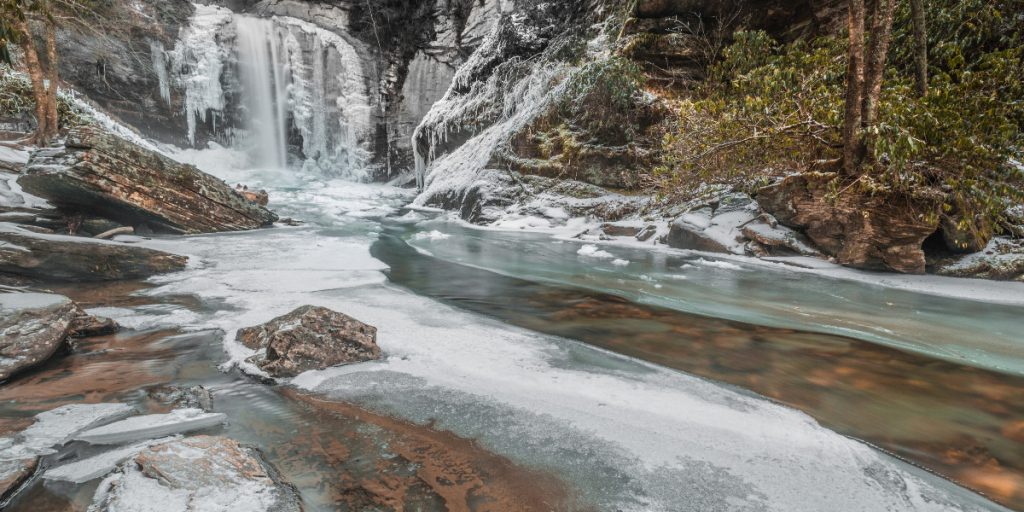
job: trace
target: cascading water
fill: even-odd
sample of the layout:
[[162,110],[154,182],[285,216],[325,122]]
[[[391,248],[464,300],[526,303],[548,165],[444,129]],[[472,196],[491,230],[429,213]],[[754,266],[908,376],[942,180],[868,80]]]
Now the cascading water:
[[238,17],[235,21],[239,75],[243,100],[243,118],[248,132],[253,154],[257,156],[257,162],[270,167],[281,168],[287,167],[286,109],[287,87],[285,80],[285,67],[281,61],[279,43],[273,21],[248,17]]
[[[370,156],[369,145],[373,130],[372,109],[367,77],[355,41],[303,21],[287,17],[261,18],[234,13],[221,7],[198,5],[189,27],[183,30],[171,56],[174,84],[183,90],[190,142],[196,144],[198,126],[205,124],[220,139],[249,154],[252,166],[286,168],[290,162],[300,162],[303,170],[354,179],[364,178]],[[229,123],[215,126],[219,119],[226,119]]]

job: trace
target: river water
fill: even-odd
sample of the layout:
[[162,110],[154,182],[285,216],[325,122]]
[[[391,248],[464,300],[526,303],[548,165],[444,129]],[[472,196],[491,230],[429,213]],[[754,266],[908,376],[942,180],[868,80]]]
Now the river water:
[[[57,289],[129,328],[117,336],[90,340],[69,356],[0,389],[0,429],[22,428],[32,413],[72,401],[124,400],[150,412],[162,409],[145,391],[164,384],[205,385],[214,392],[215,408],[231,418],[224,434],[258,447],[301,494],[307,510],[593,510],[838,510],[1006,510],[951,480],[1018,509],[1024,505],[1024,385],[1013,289],[998,286],[998,304],[881,287],[871,283],[689,254],[608,247],[625,265],[578,255],[581,243],[545,235],[472,229],[433,213],[402,209],[412,198],[410,191],[274,172],[238,171],[220,161],[207,169],[230,181],[268,188],[277,212],[306,222],[303,226],[228,234],[130,241],[192,256],[189,270],[139,283]],[[286,385],[268,386],[232,368],[248,354],[232,340],[236,329],[264,322],[304,304],[327,306],[378,326],[384,361],[308,373]],[[85,510],[95,484],[69,488],[37,481],[11,510]]]

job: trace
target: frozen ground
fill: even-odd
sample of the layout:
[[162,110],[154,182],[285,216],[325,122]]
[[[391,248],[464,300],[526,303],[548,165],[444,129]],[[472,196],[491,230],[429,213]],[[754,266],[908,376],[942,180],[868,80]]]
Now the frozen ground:
[[[145,245],[195,256],[195,264],[184,272],[155,278],[151,295],[196,294],[206,306],[190,318],[175,316],[188,329],[224,329],[228,364],[242,364],[251,352],[233,341],[236,329],[259,324],[307,303],[332,308],[377,326],[385,361],[304,374],[293,384],[376,410],[455,432],[515,461],[555,472],[579,490],[583,498],[602,509],[683,511],[690,510],[1003,510],[975,495],[823,428],[804,414],[722,386],[555,337],[510,327],[497,321],[451,308],[386,283],[383,264],[370,255],[370,246],[378,237],[381,216],[393,213],[411,198],[408,192],[388,187],[311,179],[307,182],[269,171],[248,174],[231,171],[223,177],[267,188],[279,213],[308,221],[304,226],[241,233],[147,240]],[[544,235],[548,245],[566,244],[571,258],[589,266],[606,264],[610,272],[632,272],[640,258],[611,247],[582,248]],[[433,250],[465,241],[466,234],[429,222],[415,242]],[[137,308],[104,312],[134,322],[159,323],[181,312]],[[753,274],[761,270],[715,267],[712,259],[694,259],[692,266],[710,273]],[[506,259],[524,258],[523,248],[505,246]],[[412,213],[402,220],[417,223],[422,214]]]

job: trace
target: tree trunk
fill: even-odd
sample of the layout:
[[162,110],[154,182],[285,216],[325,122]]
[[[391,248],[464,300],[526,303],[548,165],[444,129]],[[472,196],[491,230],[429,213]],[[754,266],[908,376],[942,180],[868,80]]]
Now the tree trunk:
[[922,5],[924,0],[910,0],[912,13],[913,31],[915,43],[914,62],[915,67],[916,91],[918,95],[922,97],[927,94],[928,82],[928,53],[927,30],[924,4]]
[[56,43],[56,28],[54,23],[48,12],[44,12],[44,19],[47,62],[48,66],[47,73],[47,78],[49,82],[46,99],[47,130],[46,135],[47,139],[52,140],[58,135],[59,123],[57,100],[58,85],[59,79],[57,46]]
[[865,4],[864,0],[849,0],[849,39],[846,102],[843,136],[843,172],[848,176],[856,175],[859,167],[862,142],[862,99],[864,91],[864,44]]
[[880,96],[891,35],[896,0],[876,0],[872,20],[870,48],[868,52],[866,70],[864,80],[864,92],[861,118],[862,126],[866,129],[874,125],[877,117],[877,107]]
[[37,128],[34,137],[34,142],[39,145],[47,145],[50,141],[47,135],[49,131],[48,125],[49,119],[46,106],[47,100],[47,92],[45,81],[44,71],[37,52],[33,42],[31,31],[26,20],[15,17],[13,23],[14,28],[20,33],[19,43],[25,55],[26,69],[29,75],[36,105]]

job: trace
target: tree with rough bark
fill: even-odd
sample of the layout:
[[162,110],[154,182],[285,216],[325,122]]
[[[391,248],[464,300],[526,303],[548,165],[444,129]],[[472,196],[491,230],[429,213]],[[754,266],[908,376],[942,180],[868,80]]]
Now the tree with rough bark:
[[849,36],[846,97],[843,136],[843,173],[854,178],[860,173],[864,163],[870,157],[871,133],[877,119],[877,111],[891,36],[896,0],[849,0],[848,28]]
[[[0,0],[0,49],[0,58],[10,63],[11,56],[8,50],[10,44],[17,45],[22,51],[25,70],[29,76],[36,105],[36,114],[37,128],[30,141],[38,145],[48,145],[56,138],[59,127],[59,120],[57,106],[58,69],[55,20],[48,0]],[[42,51],[38,48],[31,28],[32,22],[38,22],[43,28],[43,46]],[[41,52],[45,57],[45,62],[40,57]]]
[[927,29],[925,11],[924,0],[910,0],[914,42],[915,89],[918,95],[923,97],[927,94],[928,84],[928,52]]

